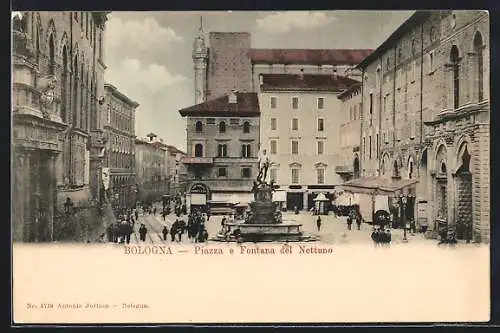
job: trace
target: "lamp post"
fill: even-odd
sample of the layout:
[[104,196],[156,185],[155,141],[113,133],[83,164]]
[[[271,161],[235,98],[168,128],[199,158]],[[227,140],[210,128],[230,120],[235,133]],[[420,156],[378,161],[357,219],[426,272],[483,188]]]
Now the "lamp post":
[[403,242],[407,242],[406,217],[406,212],[407,196],[404,194],[400,194],[401,203],[402,213],[402,219],[404,231],[403,240]]

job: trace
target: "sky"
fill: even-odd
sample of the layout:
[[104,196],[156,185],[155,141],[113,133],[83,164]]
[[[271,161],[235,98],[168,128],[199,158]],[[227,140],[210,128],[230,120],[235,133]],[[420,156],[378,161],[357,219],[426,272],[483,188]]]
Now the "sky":
[[179,115],[178,110],[194,104],[194,75],[193,62],[191,57],[193,41],[198,32],[201,17],[203,17],[203,28],[207,42],[210,31],[228,32],[251,32],[252,48],[274,48],[375,49],[402,23],[414,12],[410,11],[306,11],[264,12],[250,11],[200,12],[112,12],[106,27],[105,46],[106,82],[111,83],[130,98],[140,104],[136,111],[136,135],[141,138],[152,131],[166,142],[185,151],[186,141],[185,120]]

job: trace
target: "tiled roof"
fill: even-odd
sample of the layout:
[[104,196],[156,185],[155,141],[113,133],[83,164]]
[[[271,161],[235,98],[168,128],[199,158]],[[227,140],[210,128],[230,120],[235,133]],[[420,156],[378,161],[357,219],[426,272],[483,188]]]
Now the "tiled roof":
[[284,64],[288,63],[293,64],[335,65],[357,65],[374,50],[368,49],[250,49],[249,56],[254,63],[279,64]]
[[358,81],[345,77],[339,75],[335,76],[330,74],[302,74],[304,75],[296,74],[262,74],[262,78],[261,91],[295,90],[331,91],[342,91],[354,84],[359,82]]
[[229,95],[222,96],[190,107],[179,110],[181,116],[195,115],[200,116],[228,116],[232,115],[237,116],[257,116],[260,114],[260,110],[257,93],[241,92],[236,92],[237,99],[237,103],[229,103]]

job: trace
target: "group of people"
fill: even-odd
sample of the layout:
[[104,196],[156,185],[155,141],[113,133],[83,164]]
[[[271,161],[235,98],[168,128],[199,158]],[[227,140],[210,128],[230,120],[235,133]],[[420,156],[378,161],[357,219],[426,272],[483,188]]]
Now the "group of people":
[[390,229],[386,229],[385,231],[382,229],[378,228],[374,228],[373,233],[372,231],[371,237],[375,244],[376,245],[387,245],[391,243],[392,237]]
[[206,229],[205,223],[209,221],[210,217],[210,212],[204,213],[198,210],[195,210],[189,214],[188,219],[187,228],[188,238],[195,242],[206,242],[208,239],[208,232]]

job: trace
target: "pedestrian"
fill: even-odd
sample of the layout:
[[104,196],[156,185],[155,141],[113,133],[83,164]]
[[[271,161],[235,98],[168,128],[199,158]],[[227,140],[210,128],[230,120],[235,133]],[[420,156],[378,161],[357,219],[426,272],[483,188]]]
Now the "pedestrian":
[[360,228],[362,221],[361,217],[359,213],[358,212],[355,216],[355,218],[357,226],[357,230],[360,230]]
[[169,231],[166,225],[165,224],[162,230],[163,238],[163,240],[167,240],[167,236]]
[[387,245],[391,243],[392,237],[390,229],[387,229],[385,233],[385,242]]
[[174,242],[175,240],[175,238],[177,226],[176,222],[175,221],[170,230],[171,241]]
[[107,239],[109,242],[113,242],[113,227],[114,226],[110,225],[106,228],[106,233]]
[[153,210],[153,215],[156,216],[157,210],[156,205]]
[[321,227],[321,221],[322,223],[321,218],[319,215],[316,222],[317,226],[318,233],[320,231]]
[[350,215],[348,215],[347,220],[347,229],[350,230],[351,230],[352,222],[353,222],[352,220],[352,216]]
[[377,245],[378,245],[380,241],[380,237],[379,237],[380,235],[379,230],[376,228],[374,228],[372,232],[371,237],[372,239],[376,246]]
[[138,212],[136,208],[134,213],[135,217],[136,222],[138,219]]
[[124,229],[125,233],[125,240],[127,244],[130,244],[131,235],[133,232],[133,224],[131,223],[127,223]]
[[145,240],[146,242],[147,229],[145,225],[143,224],[142,223],[140,229],[139,227],[140,240],[144,242]]

